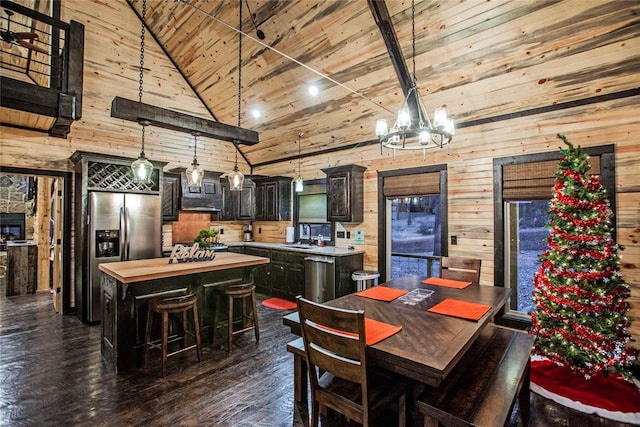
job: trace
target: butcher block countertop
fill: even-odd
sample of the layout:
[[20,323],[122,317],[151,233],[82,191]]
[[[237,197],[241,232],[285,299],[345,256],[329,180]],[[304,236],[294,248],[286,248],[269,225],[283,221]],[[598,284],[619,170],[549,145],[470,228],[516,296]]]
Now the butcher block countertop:
[[139,260],[108,263],[99,264],[99,270],[121,282],[126,284],[164,278],[223,270],[265,264],[271,261],[267,258],[230,252],[221,252],[216,254],[214,259],[209,261],[187,262],[180,263],[176,261],[169,263],[169,258],[158,258]]

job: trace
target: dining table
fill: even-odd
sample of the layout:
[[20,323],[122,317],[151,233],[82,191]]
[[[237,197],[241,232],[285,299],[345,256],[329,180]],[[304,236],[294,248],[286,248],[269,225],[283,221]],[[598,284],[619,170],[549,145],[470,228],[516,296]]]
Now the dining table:
[[[399,374],[420,383],[430,386],[438,386],[454,368],[486,326],[502,308],[510,296],[511,290],[506,288],[486,285],[470,285],[461,289],[423,283],[425,277],[410,275],[383,283],[378,286],[411,291],[418,289],[424,290],[430,295],[421,301],[413,304],[400,296],[390,301],[385,301],[364,297],[354,293],[323,303],[329,306],[353,310],[363,310],[366,318],[401,327],[401,330],[385,339],[367,347],[368,364]],[[445,300],[459,302],[463,304],[489,306],[477,320],[473,320],[427,311]],[[293,334],[301,336],[299,316],[296,311],[283,316],[283,324],[289,327]]]

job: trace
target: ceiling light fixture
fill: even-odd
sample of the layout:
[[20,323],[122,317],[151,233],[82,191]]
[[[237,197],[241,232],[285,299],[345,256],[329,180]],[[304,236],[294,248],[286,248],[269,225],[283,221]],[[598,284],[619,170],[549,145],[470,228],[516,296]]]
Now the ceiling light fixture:
[[[416,150],[421,149],[423,153],[423,160],[426,156],[426,149],[440,147],[450,143],[454,134],[454,127],[453,118],[448,118],[445,107],[436,107],[434,114],[433,123],[429,118],[424,107],[421,95],[417,84],[415,58],[415,0],[412,0],[412,47],[413,77],[412,86],[408,91],[393,127],[389,130],[385,119],[377,119],[375,132],[380,141],[382,151],[383,147],[393,149],[393,156],[395,160],[395,150]],[[410,98],[416,110],[412,116],[409,106]]]
[[300,132],[299,135],[298,145],[299,151],[298,160],[298,176],[296,180],[295,181],[295,192],[302,192],[304,187],[303,183],[303,179],[301,177],[301,139],[304,133]]
[[199,164],[197,160],[197,137],[200,135],[199,132],[192,132],[194,139],[194,156],[193,161],[189,168],[186,169],[185,173],[187,180],[189,186],[196,187],[201,187],[204,174],[204,170]]
[[[141,151],[139,157],[131,164],[131,168],[135,183],[151,183],[151,177],[153,170],[153,166],[150,161],[146,158],[144,151],[145,133],[145,127],[149,125],[149,121],[140,119],[139,122],[142,128],[141,139]],[[139,76],[139,102],[142,103],[143,87],[143,76],[144,54],[145,26],[146,0],[143,0],[142,7],[140,55]]]
[[[242,72],[241,73],[242,60],[242,0],[239,0],[239,34],[238,63],[238,103],[237,107],[238,119],[238,127],[241,127],[241,98]],[[238,145],[239,141],[235,140],[233,142],[235,150],[235,163],[234,170],[227,176],[230,184],[230,190],[235,191],[242,191],[244,180],[244,176],[238,166]]]

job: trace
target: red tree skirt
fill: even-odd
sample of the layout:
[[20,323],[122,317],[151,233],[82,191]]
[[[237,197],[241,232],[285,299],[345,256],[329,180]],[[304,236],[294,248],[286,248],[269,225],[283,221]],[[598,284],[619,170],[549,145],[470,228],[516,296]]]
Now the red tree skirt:
[[640,389],[637,384],[625,380],[617,374],[611,374],[607,376],[600,374],[588,380],[582,376],[573,372],[567,366],[559,366],[547,359],[541,359],[532,358],[531,369],[531,391],[550,399],[564,406],[589,414],[596,414],[602,417],[625,423],[640,424]]

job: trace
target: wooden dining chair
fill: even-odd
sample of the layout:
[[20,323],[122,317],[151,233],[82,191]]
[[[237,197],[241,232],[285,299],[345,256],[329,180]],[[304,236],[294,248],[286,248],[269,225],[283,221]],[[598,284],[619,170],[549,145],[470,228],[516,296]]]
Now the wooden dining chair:
[[320,411],[329,408],[366,427],[385,410],[397,405],[400,426],[406,426],[406,395],[408,388],[408,383],[405,379],[396,377],[386,372],[370,370],[367,364],[367,355],[365,338],[364,311],[354,311],[330,307],[307,300],[299,296],[297,299],[301,329],[310,381],[312,406],[311,417],[311,426],[318,427]]
[[466,258],[460,257],[441,257],[439,273],[441,278],[470,282],[474,284],[479,284],[481,268],[481,259]]

